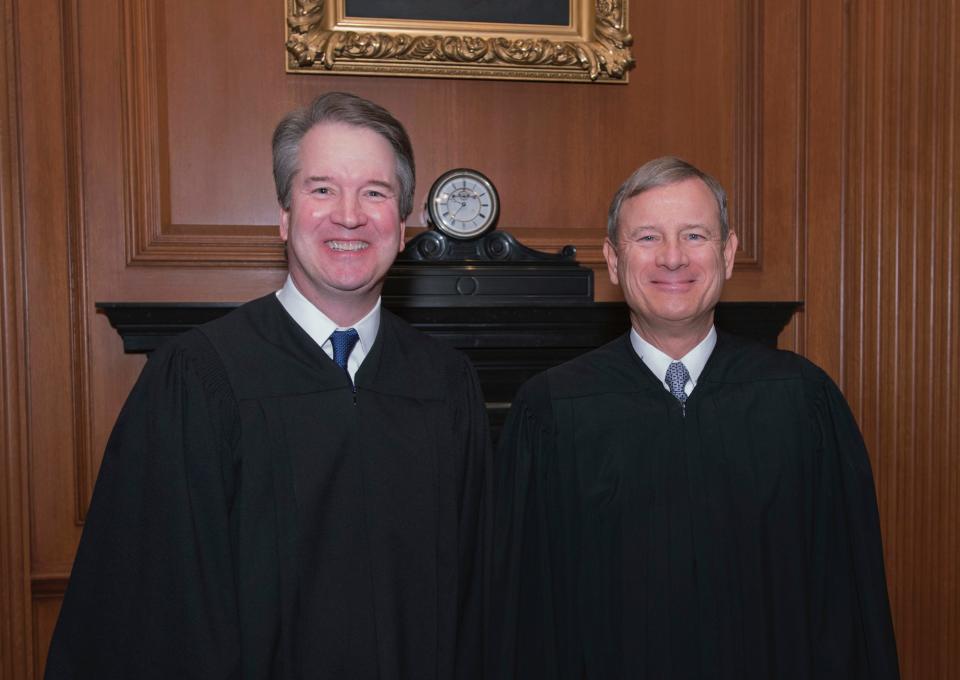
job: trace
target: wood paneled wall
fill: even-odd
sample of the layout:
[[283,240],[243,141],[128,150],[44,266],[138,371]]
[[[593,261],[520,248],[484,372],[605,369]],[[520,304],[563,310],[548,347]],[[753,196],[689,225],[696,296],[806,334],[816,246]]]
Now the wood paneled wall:
[[502,226],[536,248],[576,244],[582,260],[596,268],[599,297],[617,295],[606,282],[600,252],[606,204],[621,180],[642,161],[674,152],[716,174],[731,191],[733,220],[743,245],[727,299],[804,300],[806,307],[780,340],[820,363],[843,387],[863,428],[874,461],[897,634],[905,679],[946,678],[960,666],[960,548],[955,524],[960,518],[960,220],[958,0],[717,0],[630,0],[630,22],[637,66],[627,86],[297,75],[283,73],[283,0],[204,0],[0,0],[3,20],[0,209],[3,280],[0,437],[5,447],[0,467],[0,673],[11,678],[38,677],[108,431],[144,360],[123,354],[119,339],[92,304],[99,300],[245,300],[277,287],[283,275],[269,160],[269,134],[282,113],[323,91],[345,88],[383,103],[407,124],[418,155],[418,204],[441,171],[466,164],[486,171],[502,190]]
[[957,2],[855,4],[850,17],[845,114],[845,169],[842,277],[841,382],[875,457],[875,474],[884,523],[888,574],[905,678],[947,678],[960,674],[960,588],[960,328],[960,38]]
[[847,10],[824,3],[811,3],[810,77],[807,205],[805,351],[830,371],[842,387],[856,415],[872,455],[885,543],[887,573],[903,678],[949,678],[960,668],[960,458],[960,331],[960,213],[960,125],[960,8],[955,0],[927,2],[850,3]]

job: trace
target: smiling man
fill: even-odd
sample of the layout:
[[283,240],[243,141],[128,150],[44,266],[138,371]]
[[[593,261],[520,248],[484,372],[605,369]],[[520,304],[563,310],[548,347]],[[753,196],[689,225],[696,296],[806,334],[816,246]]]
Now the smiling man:
[[280,234],[287,247],[289,274],[283,288],[166,344],[151,357],[110,438],[48,660],[47,678],[441,679],[481,677],[481,510],[489,453],[486,416],[475,374],[465,356],[417,332],[379,305],[382,283],[403,242],[404,222],[412,208],[415,175],[412,148],[402,125],[380,106],[346,93],[329,93],[280,122],[273,138],[274,175],[280,208]]
[[682,160],[667,156],[647,163],[630,176],[611,201],[604,251],[611,281],[620,286],[630,311],[631,331],[610,344],[530,380],[514,402],[497,455],[491,660],[496,678],[781,680],[822,679],[886,680],[899,675],[886,589],[877,510],[869,462],[859,430],[838,388],[820,369],[796,354],[774,350],[715,331],[713,317],[724,283],[732,274],[738,239],[728,226],[726,194],[718,181]]

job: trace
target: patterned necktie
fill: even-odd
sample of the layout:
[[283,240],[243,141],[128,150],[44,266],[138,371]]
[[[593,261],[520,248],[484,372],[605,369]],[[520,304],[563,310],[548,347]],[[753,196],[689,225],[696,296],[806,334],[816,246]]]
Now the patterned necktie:
[[333,357],[335,362],[345,371],[347,370],[347,362],[349,355],[359,338],[358,332],[354,328],[350,328],[346,330],[336,330],[331,334],[330,339],[333,349]]
[[670,389],[671,394],[684,404],[687,399],[687,395],[684,388],[690,377],[687,369],[682,362],[672,362],[667,369],[665,380]]

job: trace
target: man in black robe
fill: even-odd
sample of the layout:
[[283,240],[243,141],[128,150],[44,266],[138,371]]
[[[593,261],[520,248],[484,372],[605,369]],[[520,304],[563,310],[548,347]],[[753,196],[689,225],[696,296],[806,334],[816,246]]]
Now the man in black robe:
[[403,242],[404,221],[411,211],[414,189],[413,154],[404,127],[381,107],[351,95],[331,93],[285,118],[274,133],[274,170],[290,273],[282,289],[167,343],[152,356],[122,411],[109,441],[48,659],[46,678],[283,678],[455,678],[481,676],[481,499],[489,469],[487,423],[475,373],[464,356],[419,333],[380,306],[381,283]]
[[887,595],[874,487],[865,445],[845,400],[829,376],[804,358],[716,332],[712,319],[723,283],[732,273],[737,240],[727,225],[726,195],[716,180],[677,158],[661,158],[644,165],[626,181],[612,201],[604,250],[612,283],[620,286],[630,310],[632,331],[608,345],[530,380],[515,399],[495,460],[494,601],[491,654],[496,678],[807,680],[823,678],[881,680],[899,677]]

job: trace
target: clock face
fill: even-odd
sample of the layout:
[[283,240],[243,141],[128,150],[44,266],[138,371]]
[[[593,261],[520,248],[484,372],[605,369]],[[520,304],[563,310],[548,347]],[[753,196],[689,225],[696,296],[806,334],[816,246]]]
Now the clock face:
[[467,239],[476,237],[491,229],[496,222],[499,212],[499,202],[497,193],[491,182],[479,172],[467,169],[459,169],[447,172],[435,182],[427,196],[428,215],[432,224],[447,235],[459,239]]

